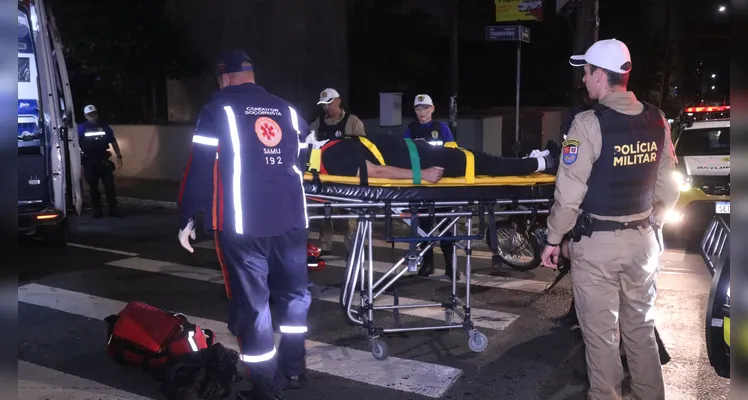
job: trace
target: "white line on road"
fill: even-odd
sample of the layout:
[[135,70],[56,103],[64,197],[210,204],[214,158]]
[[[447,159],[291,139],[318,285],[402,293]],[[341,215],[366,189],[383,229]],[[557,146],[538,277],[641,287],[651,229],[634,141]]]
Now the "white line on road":
[[[106,265],[153,273],[157,273],[189,279],[223,284],[223,278],[220,271],[136,257],[106,263]],[[491,310],[471,308],[472,319],[475,326],[495,330],[504,330],[517,319],[518,315]],[[444,321],[445,316],[443,308],[438,307],[403,309],[398,312],[402,314]],[[339,289],[334,287],[320,286],[315,285],[320,294],[318,300],[339,303]],[[426,303],[430,301],[402,297],[398,297],[400,305]],[[377,297],[376,305],[393,304],[395,298],[384,294]],[[454,320],[459,320],[456,314]],[[390,312],[393,310],[381,310]]]
[[[306,344],[308,369],[364,383],[417,394],[433,398],[440,398],[463,372],[451,367],[395,357],[389,357],[383,361],[375,360],[371,353],[353,349],[307,340]],[[114,300],[37,284],[28,284],[18,288],[18,301],[82,316],[102,320],[108,316],[120,312],[127,303]],[[192,322],[205,329],[210,329],[216,334],[216,341],[237,351],[235,339],[228,330],[226,323],[192,316],[185,316]],[[280,340],[277,333],[276,340]]]
[[111,249],[80,244],[74,243],[68,243],[67,246],[85,249],[98,251],[111,253],[120,255],[131,256],[137,256],[137,253],[127,252],[119,250]]
[[[528,292],[533,293],[542,293],[551,283],[535,280],[530,280],[515,278],[473,273],[471,275],[471,285],[485,287]],[[419,277],[416,272],[410,273],[406,273],[405,276],[415,276],[422,279],[442,281],[443,282],[452,282],[446,275],[446,271],[442,269],[435,269],[434,274],[428,277]],[[345,268],[347,262],[337,257],[323,257],[327,266],[341,268]],[[374,271],[384,274],[390,270],[394,264],[386,262],[374,261]],[[389,277],[393,276],[406,267],[404,263]],[[464,274],[462,280],[458,282],[464,285]]]
[[106,400],[126,399],[139,400],[148,400],[149,398],[115,388],[90,380],[24,361],[18,359],[18,400],[56,399],[81,400],[95,399]]

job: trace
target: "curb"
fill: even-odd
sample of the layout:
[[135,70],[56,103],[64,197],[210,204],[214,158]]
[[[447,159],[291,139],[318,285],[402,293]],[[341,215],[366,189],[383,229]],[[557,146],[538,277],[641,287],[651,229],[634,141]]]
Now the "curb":
[[173,210],[177,210],[177,203],[175,202],[154,200],[137,198],[127,197],[117,197],[117,201],[119,205],[132,207],[145,208],[162,209]]

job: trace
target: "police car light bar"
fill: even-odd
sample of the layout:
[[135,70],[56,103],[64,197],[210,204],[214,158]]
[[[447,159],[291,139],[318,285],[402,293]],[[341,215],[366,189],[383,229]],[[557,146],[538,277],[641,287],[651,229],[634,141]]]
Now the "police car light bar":
[[712,106],[708,107],[702,106],[700,107],[689,107],[684,110],[688,113],[712,112],[721,112],[725,111],[730,110],[730,106]]

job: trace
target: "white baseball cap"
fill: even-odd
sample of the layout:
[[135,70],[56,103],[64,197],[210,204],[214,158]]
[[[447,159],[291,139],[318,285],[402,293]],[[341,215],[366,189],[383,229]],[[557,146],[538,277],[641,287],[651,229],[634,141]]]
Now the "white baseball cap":
[[97,112],[97,110],[95,106],[93,105],[86,105],[84,109],[84,115],[86,115],[93,112]]
[[319,100],[317,104],[319,105],[324,104],[330,104],[335,98],[339,98],[340,96],[338,92],[335,89],[331,88],[327,88],[320,93],[320,97]]
[[415,96],[414,103],[414,107],[421,105],[424,105],[433,106],[433,102],[431,97],[429,95],[425,94],[417,94],[419,95]]
[[574,55],[570,57],[569,61],[572,66],[580,67],[589,64],[614,72],[624,74],[631,71],[631,58],[629,50],[623,42],[615,39],[608,39],[598,41],[589,48],[584,55]]

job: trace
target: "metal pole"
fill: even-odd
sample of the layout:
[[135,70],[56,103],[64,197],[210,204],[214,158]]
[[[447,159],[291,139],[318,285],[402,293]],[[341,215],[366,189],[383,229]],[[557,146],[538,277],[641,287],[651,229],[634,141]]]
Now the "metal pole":
[[521,149],[520,142],[520,138],[519,131],[520,133],[519,122],[520,97],[521,65],[521,40],[517,40],[517,60],[516,83],[516,99],[515,122],[515,153],[518,157]]
[[450,90],[449,113],[449,124],[454,137],[457,138],[457,98],[459,78],[458,68],[459,66],[458,49],[459,37],[459,18],[458,14],[459,8],[459,0],[451,0],[450,6],[451,10],[450,55]]

